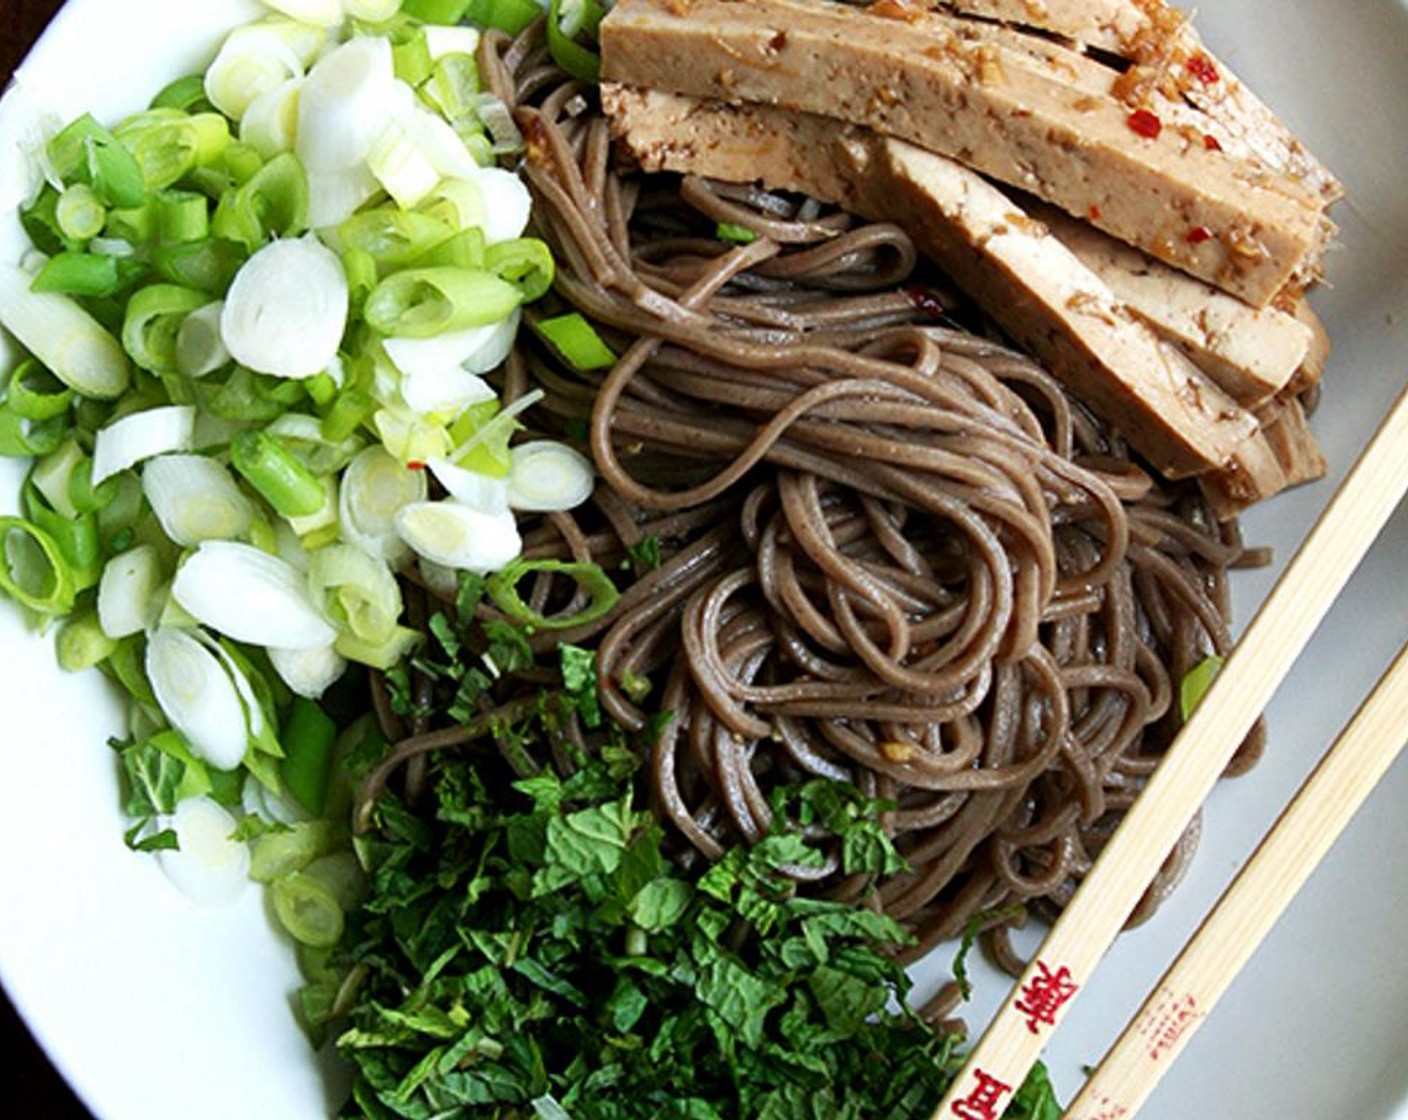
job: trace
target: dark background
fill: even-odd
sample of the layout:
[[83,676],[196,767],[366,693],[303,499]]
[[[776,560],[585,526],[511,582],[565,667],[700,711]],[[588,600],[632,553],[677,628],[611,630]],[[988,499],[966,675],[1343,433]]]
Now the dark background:
[[[91,1120],[90,1114],[77,1100],[37,1046],[7,999],[0,995],[0,1052],[6,1055],[5,1065],[4,1114],[8,1120]],[[60,6],[61,0],[0,0],[0,85],[8,84],[9,76]]]

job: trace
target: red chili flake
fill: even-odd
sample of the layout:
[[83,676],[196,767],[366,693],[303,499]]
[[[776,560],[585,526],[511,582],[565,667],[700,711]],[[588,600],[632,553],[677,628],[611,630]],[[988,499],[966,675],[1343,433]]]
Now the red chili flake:
[[1204,147],[1208,150],[1213,151],[1222,151],[1223,147],[1216,137],[1210,134],[1205,134],[1203,138]]
[[1147,109],[1140,108],[1133,111],[1127,119],[1128,126],[1140,136],[1151,139],[1157,138],[1162,130],[1162,123],[1159,117],[1151,111]]
[[1088,208],[1087,214],[1089,219],[1093,222],[1098,221],[1100,218],[1102,213],[1100,207],[1096,204],[1092,203]]
[[945,307],[939,296],[930,289],[916,286],[908,289],[906,293],[916,309],[927,317],[937,320],[942,318],[946,311]]
[[1199,244],[1212,238],[1212,231],[1207,227],[1203,225],[1198,225],[1190,229],[1186,235],[1186,240],[1192,244]]
[[421,471],[426,469],[426,463],[422,461],[413,460],[407,462],[407,468],[413,471]]
[[1187,71],[1204,84],[1213,84],[1220,80],[1220,75],[1216,66],[1207,55],[1200,53],[1190,56],[1186,64]]

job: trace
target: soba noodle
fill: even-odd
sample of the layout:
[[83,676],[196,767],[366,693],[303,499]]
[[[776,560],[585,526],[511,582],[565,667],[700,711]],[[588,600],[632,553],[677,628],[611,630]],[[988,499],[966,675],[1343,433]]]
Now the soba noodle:
[[[1178,730],[1178,683],[1189,670],[1229,645],[1225,573],[1242,555],[1234,527],[1217,525],[1193,487],[1165,485],[1132,461],[1127,446],[1030,360],[958,325],[959,302],[924,267],[904,231],[750,187],[622,173],[613,167],[608,128],[587,89],[562,79],[531,34],[516,42],[488,34],[480,51],[491,90],[514,107],[527,141],[536,230],[560,262],[555,292],[537,317],[579,310],[622,357],[608,370],[584,374],[527,331],[505,374],[507,400],[538,387],[546,397],[524,417],[535,430],[588,447],[602,476],[589,508],[547,516],[526,534],[529,556],[592,562],[621,575],[622,599],[611,615],[589,626],[534,635],[543,652],[563,640],[594,647],[605,711],[629,730],[664,725],[649,762],[656,806],[703,858],[769,830],[777,787],[815,776],[847,781],[890,806],[881,818],[911,869],[883,879],[843,874],[838,857],[800,887],[882,908],[916,933],[914,956],[1011,903],[1061,907]],[[469,728],[411,728],[377,779],[406,759],[486,733],[484,720]],[[524,595],[536,611],[569,615],[582,606],[575,584],[540,573]],[[1142,920],[1178,878],[1195,837],[1190,832],[1134,917]],[[719,223],[752,232],[742,245],[719,240]],[[1259,746],[1249,740],[1234,766],[1250,766]]]

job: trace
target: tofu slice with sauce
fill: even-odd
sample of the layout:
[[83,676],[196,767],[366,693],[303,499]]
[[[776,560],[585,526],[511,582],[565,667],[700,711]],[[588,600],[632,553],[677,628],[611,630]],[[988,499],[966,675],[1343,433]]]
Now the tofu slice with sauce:
[[605,80],[739,104],[753,103],[833,116],[913,143],[1043,198],[1161,260],[1262,307],[1289,283],[1315,276],[1324,236],[1323,198],[1284,176],[1189,140],[1147,110],[1132,111],[1118,99],[1084,90],[1045,60],[990,35],[976,22],[916,10],[901,20],[847,5],[803,0],[690,0],[620,0],[600,28]]
[[1274,307],[1254,308],[1202,282],[1170,268],[1080,222],[1047,207],[1032,212],[1137,315],[1167,339],[1178,345],[1199,367],[1241,405],[1255,408],[1283,392],[1296,376],[1311,351],[1312,329],[1293,316]]
[[[1330,204],[1344,196],[1344,188],[1336,176],[1223,61],[1207,49],[1187,15],[1160,0],[944,0],[923,5],[955,16],[981,19],[1058,36],[1079,47],[1089,47],[1136,65],[1151,65],[1178,76],[1177,89],[1186,102],[1203,114],[1202,127],[1225,148],[1249,155],[1304,184]],[[923,0],[903,0],[907,6],[917,6]]]

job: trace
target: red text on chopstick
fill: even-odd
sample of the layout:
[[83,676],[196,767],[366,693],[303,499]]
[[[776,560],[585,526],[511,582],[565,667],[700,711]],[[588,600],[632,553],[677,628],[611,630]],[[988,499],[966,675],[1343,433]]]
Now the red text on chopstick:
[[1071,976],[1070,970],[1063,965],[1053,972],[1045,962],[1037,960],[1037,975],[1022,988],[1014,1005],[1016,1009],[1026,1015],[1028,1029],[1033,1033],[1038,1033],[1043,1026],[1054,1026],[1059,1009],[1074,996],[1078,989]]
[[1180,995],[1166,988],[1160,990],[1157,1003],[1152,1004],[1148,1013],[1141,1017],[1139,1032],[1146,1041],[1149,1059],[1156,1061],[1173,1049],[1193,1024],[1204,1016],[1205,1012],[1199,1009],[1195,997],[1191,994]]
[[967,1097],[952,1103],[951,1110],[954,1115],[964,1120],[995,1120],[1000,1114],[1001,1096],[1012,1091],[1012,1087],[980,1069],[975,1069],[972,1074],[978,1083]]

